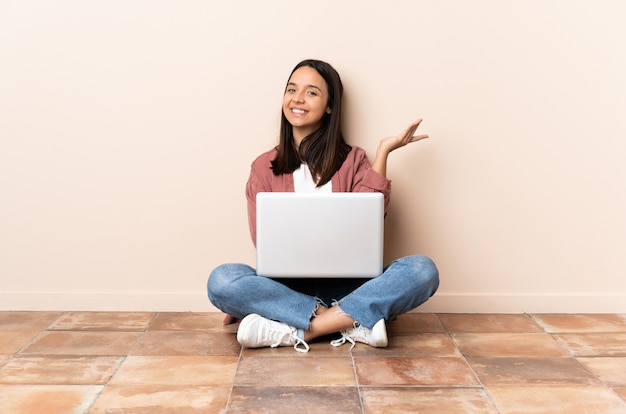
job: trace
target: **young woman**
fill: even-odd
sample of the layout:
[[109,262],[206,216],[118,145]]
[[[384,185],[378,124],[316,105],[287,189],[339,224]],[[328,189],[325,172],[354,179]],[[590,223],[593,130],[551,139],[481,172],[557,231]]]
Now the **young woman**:
[[[430,298],[436,292],[439,282],[437,268],[429,258],[422,256],[409,256],[395,260],[385,268],[381,276],[371,279],[274,279],[258,276],[252,267],[242,264],[223,264],[211,273],[207,286],[209,299],[218,308],[229,315],[225,321],[242,318],[236,338],[246,348],[292,346],[298,351],[308,352],[310,340],[330,334],[341,333],[341,338],[330,343],[335,346],[348,342],[361,342],[376,347],[385,347],[388,343],[385,321],[412,310]],[[341,103],[343,88],[339,75],[328,63],[316,60],[304,60],[293,69],[284,91],[279,145],[258,157],[252,164],[246,190],[251,239],[256,245],[256,193],[264,192],[380,192],[384,194],[386,212],[390,194],[390,182],[386,177],[387,160],[389,153],[412,142],[424,139],[428,135],[414,135],[422,120],[417,120],[398,136],[381,139],[373,164],[369,161],[363,149],[349,146],[344,140],[341,130]]]

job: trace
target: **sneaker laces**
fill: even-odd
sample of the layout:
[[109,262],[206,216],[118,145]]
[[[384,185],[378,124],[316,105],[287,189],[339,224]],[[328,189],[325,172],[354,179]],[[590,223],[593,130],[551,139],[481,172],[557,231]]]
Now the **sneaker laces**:
[[[307,342],[297,336],[298,335],[293,334],[295,341],[294,345],[294,349],[298,352],[305,353],[309,352],[310,347],[309,346]],[[299,345],[303,346],[300,349]]]
[[339,347],[347,342],[351,343],[350,351],[355,347],[357,341],[367,338],[369,330],[363,326],[355,322],[353,328],[341,332],[342,337],[331,341],[330,344],[335,347]]
[[347,341],[351,343],[352,344],[350,348],[350,350],[352,350],[356,344],[355,340],[353,339],[345,333],[342,332],[342,337],[337,339],[333,340],[330,342],[331,346],[338,347],[342,345]]
[[310,348],[307,342],[297,336],[297,332],[296,328],[285,325],[286,329],[283,331],[273,330],[275,331],[270,330],[269,333],[271,336],[275,336],[275,338],[269,338],[274,340],[270,345],[270,347],[275,348],[279,346],[291,345],[292,342],[295,350],[299,352],[306,353],[308,352]]

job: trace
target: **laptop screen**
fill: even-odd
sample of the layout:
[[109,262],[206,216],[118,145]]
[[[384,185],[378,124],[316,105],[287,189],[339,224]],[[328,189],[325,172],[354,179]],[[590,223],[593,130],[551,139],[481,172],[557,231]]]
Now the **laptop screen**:
[[257,193],[257,275],[271,277],[376,277],[382,273],[384,228],[384,198],[382,193],[272,193]]

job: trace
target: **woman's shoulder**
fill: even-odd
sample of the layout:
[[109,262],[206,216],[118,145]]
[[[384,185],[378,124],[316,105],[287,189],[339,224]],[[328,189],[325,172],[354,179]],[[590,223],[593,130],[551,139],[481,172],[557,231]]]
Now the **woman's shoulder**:
[[271,163],[276,157],[278,152],[277,147],[272,148],[272,149],[265,152],[257,156],[252,163],[254,165],[271,165]]
[[352,145],[350,150],[347,156],[347,159],[356,160],[361,160],[365,158],[367,158],[367,154],[365,150],[363,148],[356,146]]
[[366,153],[366,151],[362,148],[358,146],[352,145],[351,144],[351,149],[350,154],[359,155],[365,155]]

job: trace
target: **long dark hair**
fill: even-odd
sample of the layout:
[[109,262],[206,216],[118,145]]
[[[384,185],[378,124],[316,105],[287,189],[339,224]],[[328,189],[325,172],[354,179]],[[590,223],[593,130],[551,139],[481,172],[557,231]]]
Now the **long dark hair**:
[[292,71],[289,78],[298,69],[305,66],[315,69],[326,82],[329,96],[327,105],[332,111],[324,114],[320,128],[304,138],[300,144],[299,149],[295,149],[292,125],[288,121],[283,112],[281,116],[280,136],[277,157],[272,162],[272,171],[276,175],[291,173],[300,167],[301,163],[305,162],[309,168],[313,177],[317,179],[317,188],[329,182],[334,174],[341,166],[345,160],[351,148],[345,141],[341,129],[341,101],[343,93],[343,86],[339,74],[331,65],[323,61],[308,59],[297,64]]

